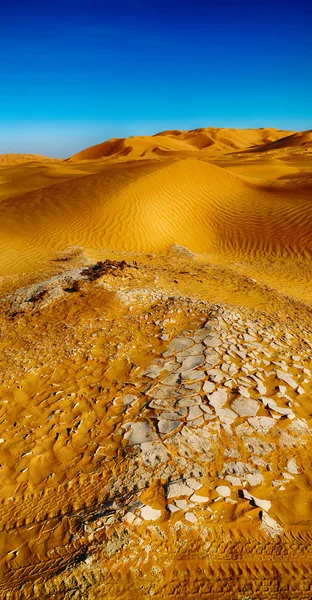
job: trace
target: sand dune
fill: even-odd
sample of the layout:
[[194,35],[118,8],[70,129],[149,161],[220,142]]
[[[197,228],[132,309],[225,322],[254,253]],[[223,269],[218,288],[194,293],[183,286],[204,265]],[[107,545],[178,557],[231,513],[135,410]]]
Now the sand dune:
[[[310,257],[312,250],[312,237],[310,225],[312,216],[311,197],[311,182],[308,175],[299,173],[290,179],[257,179],[233,172],[202,160],[189,158],[181,160],[140,161],[107,167],[95,173],[71,172],[62,180],[62,173],[46,185],[42,174],[36,174],[38,189],[3,198],[1,204],[1,248],[3,253],[2,274],[12,272],[12,260],[16,270],[23,269],[24,262],[42,259],[49,253],[74,245],[86,247],[141,252],[164,251],[175,243],[185,246],[195,253],[216,253],[254,260],[287,257]],[[13,187],[15,192],[20,189],[15,182]],[[277,173],[283,176],[285,169]]]
[[187,153],[199,151],[208,153],[230,151],[248,148],[257,145],[270,143],[290,133],[274,129],[259,129],[241,130],[233,129],[201,128],[191,131],[181,131],[177,130],[161,132],[153,136],[123,138],[119,139],[115,138],[101,144],[85,149],[71,157],[70,161],[93,160],[114,156],[120,158],[128,155],[132,158],[152,157],[151,153]]
[[50,161],[55,159],[41,155],[35,154],[12,153],[8,153],[6,154],[0,154],[0,164],[19,164],[29,162],[37,162]]
[[255,149],[261,152],[264,152],[272,150],[288,148],[305,147],[310,148],[312,145],[312,130],[308,130],[301,132],[297,133],[283,137],[282,138],[260,146],[259,148]]

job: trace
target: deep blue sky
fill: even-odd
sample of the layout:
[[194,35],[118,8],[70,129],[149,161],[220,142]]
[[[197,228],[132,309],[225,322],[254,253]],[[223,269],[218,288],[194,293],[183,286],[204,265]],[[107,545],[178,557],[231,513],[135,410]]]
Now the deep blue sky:
[[192,0],[149,0],[74,0],[11,0],[0,7],[0,152],[35,152],[59,156],[66,156],[82,148],[112,137],[154,133],[165,128],[189,128],[213,126],[255,127],[270,126],[298,130],[312,128],[312,45],[311,40],[312,10],[309,1],[253,0]]

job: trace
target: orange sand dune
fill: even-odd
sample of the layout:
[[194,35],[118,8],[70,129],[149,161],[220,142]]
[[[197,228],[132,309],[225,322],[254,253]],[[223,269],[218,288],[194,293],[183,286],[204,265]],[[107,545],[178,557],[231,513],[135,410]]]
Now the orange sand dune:
[[54,160],[48,157],[36,154],[10,153],[5,154],[0,154],[0,164],[17,164],[29,162],[47,161]]
[[287,132],[271,128],[255,129],[245,129],[241,130],[237,129],[217,128],[212,127],[210,128],[201,128],[190,131],[167,131],[157,134],[157,136],[171,136],[182,141],[186,140],[190,144],[200,150],[209,148],[211,145],[221,150],[242,149],[252,146],[254,144],[265,144],[274,141],[291,132]]
[[113,139],[98,145],[85,149],[71,157],[69,161],[94,160],[107,157],[124,157],[130,155],[130,159],[146,157],[154,152],[158,150],[166,152],[170,152],[192,151],[192,146],[184,142],[177,141],[169,136],[162,136],[159,141],[156,136],[149,136],[139,137],[135,136],[130,138],[117,139]]
[[286,136],[282,138],[263,145],[255,150],[262,151],[267,151],[279,149],[302,147],[312,147],[312,130],[305,131]]
[[269,182],[249,179],[207,162],[191,158],[182,160],[141,161],[124,164],[107,165],[100,172],[76,175],[41,188],[2,199],[0,221],[2,261],[2,275],[12,273],[12,263],[17,272],[24,269],[25,263],[41,260],[52,253],[74,245],[91,248],[141,252],[163,252],[174,243],[185,246],[195,253],[213,253],[220,257],[230,255],[254,261],[310,257],[312,250],[312,236],[310,224],[312,219],[311,194],[311,179],[298,175],[294,180],[282,179]]
[[152,136],[124,138],[120,139],[115,138],[98,145],[83,150],[70,158],[71,161],[84,160],[94,160],[106,157],[122,157],[130,155],[131,158],[146,157],[152,157],[151,152],[163,154],[167,152],[184,152],[204,151],[215,152],[230,151],[249,148],[254,145],[265,144],[278,139],[283,136],[288,132],[272,129],[258,129],[242,130],[232,129],[202,128],[191,131],[165,131]]

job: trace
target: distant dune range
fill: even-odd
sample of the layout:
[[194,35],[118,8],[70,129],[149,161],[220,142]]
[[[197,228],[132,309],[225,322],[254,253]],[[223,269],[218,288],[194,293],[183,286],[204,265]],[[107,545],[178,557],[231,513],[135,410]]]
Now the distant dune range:
[[312,132],[293,133],[269,129],[240,130],[211,128],[185,132],[167,131],[154,136],[110,140],[82,151],[65,161],[25,156],[25,162],[13,155],[0,156],[0,227],[1,275],[24,274],[53,258],[56,252],[74,245],[89,249],[141,252],[163,252],[176,243],[186,247],[193,252],[213,256],[215,261],[231,258],[249,263],[268,261],[291,261],[310,259],[312,250],[312,187],[311,164]]

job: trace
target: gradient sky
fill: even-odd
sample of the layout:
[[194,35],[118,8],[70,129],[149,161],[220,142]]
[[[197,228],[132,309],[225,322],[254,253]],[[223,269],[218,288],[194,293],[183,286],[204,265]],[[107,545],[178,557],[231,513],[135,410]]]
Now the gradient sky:
[[226,0],[151,0],[74,0],[11,0],[0,7],[0,152],[35,152],[54,156],[65,157],[85,147],[112,137],[151,134],[167,128],[224,127],[256,127],[269,126],[297,130],[312,128],[312,45],[311,40],[312,10],[310,1]]

